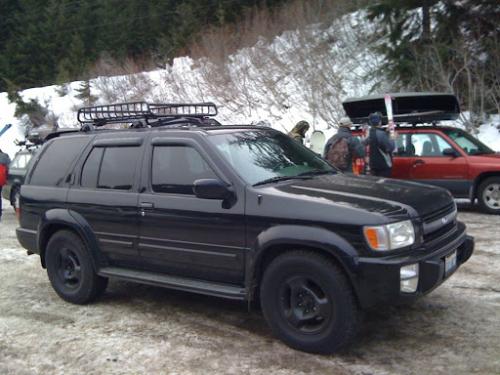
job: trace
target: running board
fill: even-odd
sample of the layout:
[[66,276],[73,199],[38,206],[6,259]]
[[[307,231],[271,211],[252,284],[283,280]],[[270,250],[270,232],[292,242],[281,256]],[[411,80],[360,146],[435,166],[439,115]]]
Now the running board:
[[220,297],[237,300],[246,300],[246,292],[245,288],[219,283],[203,281],[199,280],[143,271],[114,267],[106,267],[99,269],[98,275],[105,277],[111,277],[134,282],[173,289]]

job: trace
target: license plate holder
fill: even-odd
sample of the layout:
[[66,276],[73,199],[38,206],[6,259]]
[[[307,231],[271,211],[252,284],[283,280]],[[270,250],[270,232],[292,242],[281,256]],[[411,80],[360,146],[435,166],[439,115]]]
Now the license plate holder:
[[457,252],[455,249],[455,251],[445,257],[445,277],[446,277],[450,274],[456,269],[457,265]]

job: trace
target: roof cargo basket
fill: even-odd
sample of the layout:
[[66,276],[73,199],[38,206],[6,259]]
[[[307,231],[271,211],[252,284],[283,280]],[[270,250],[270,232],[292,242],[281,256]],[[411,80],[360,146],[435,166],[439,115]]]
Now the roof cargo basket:
[[149,104],[151,112],[158,116],[163,117],[209,117],[216,116],[218,112],[216,105],[212,103],[199,103],[195,104]]
[[[204,123],[200,120],[210,117],[216,116],[218,112],[216,105],[212,103],[197,103],[193,104],[181,103],[158,103],[136,102],[123,103],[90,107],[79,108],[77,117],[79,122],[83,125],[88,125],[101,126],[112,123],[131,123],[139,121],[144,121],[146,125],[155,126],[161,126],[168,125],[170,120],[178,124],[180,119],[185,119],[185,122]],[[195,119],[198,121],[190,121],[190,119]]]

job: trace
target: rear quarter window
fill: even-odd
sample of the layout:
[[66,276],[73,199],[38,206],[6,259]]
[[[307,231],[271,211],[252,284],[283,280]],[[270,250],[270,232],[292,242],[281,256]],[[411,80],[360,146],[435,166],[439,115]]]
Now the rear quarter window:
[[60,138],[46,145],[47,149],[45,149],[41,156],[39,161],[35,165],[29,183],[30,185],[49,186],[60,186],[64,181],[70,167],[75,160],[81,153],[88,142],[88,139],[84,137],[75,137],[73,138]]

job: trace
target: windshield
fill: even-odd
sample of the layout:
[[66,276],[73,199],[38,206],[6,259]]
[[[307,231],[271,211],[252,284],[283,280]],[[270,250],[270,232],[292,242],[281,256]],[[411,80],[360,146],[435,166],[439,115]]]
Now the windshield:
[[469,155],[491,154],[496,153],[476,138],[464,131],[459,129],[443,129],[446,134],[465,152]]
[[304,176],[308,174],[334,173],[336,170],[314,153],[302,145],[283,134],[258,131],[247,131],[214,135],[209,137],[210,141],[214,144],[223,156],[243,179],[253,185],[273,179]]

